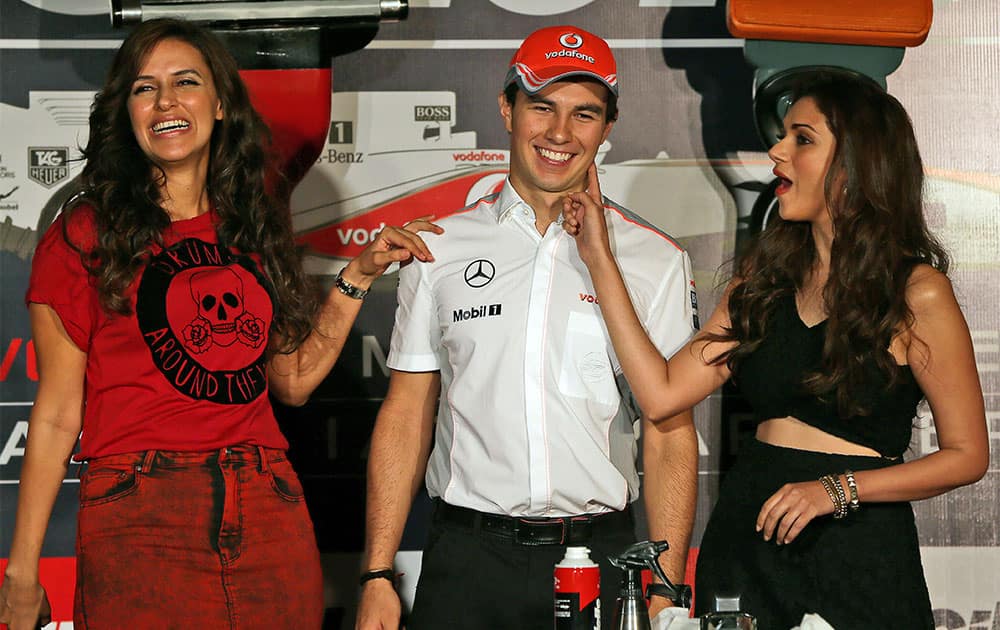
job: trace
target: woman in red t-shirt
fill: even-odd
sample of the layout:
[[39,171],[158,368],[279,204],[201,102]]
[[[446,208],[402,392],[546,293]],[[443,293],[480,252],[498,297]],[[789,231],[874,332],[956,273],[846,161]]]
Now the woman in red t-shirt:
[[336,362],[369,285],[394,262],[432,259],[417,231],[441,229],[421,220],[404,229],[388,228],[342,271],[333,290],[323,297],[302,271],[286,209],[268,192],[267,128],[252,107],[233,59],[210,31],[179,20],[154,20],[137,27],[121,46],[92,109],[81,196],[67,207],[37,245],[27,297],[40,377],[23,463],[15,532],[0,598],[0,620],[15,630],[37,627],[50,619],[49,603],[39,582],[38,563],[46,526],[78,437],[87,469],[81,480],[77,540],[76,628],[165,627],[204,628],[319,628],[324,614],[319,557],[301,487],[284,454],[288,446],[275,421],[267,392],[288,404],[303,404]]

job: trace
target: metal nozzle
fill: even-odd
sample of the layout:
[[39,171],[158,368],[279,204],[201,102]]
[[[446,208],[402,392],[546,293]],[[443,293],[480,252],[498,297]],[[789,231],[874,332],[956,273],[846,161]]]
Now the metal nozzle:
[[658,558],[661,553],[669,549],[669,544],[664,540],[659,541],[645,541],[633,544],[618,556],[608,558],[612,564],[626,572],[626,577],[631,572],[637,572],[643,569],[650,569],[663,584],[649,584],[647,593],[661,595],[670,599],[677,605],[683,607],[689,607],[691,598],[691,588],[685,584],[674,585],[666,576],[659,564]]
[[393,21],[402,20],[407,18],[409,9],[408,0],[380,0],[381,16],[382,21]]

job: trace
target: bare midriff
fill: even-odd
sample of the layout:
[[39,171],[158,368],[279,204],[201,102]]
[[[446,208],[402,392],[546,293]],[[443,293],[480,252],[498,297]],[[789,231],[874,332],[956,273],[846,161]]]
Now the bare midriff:
[[775,418],[765,421],[758,425],[756,432],[756,438],[760,441],[771,445],[810,451],[836,454],[881,457],[880,453],[868,447],[857,444],[825,432],[794,417],[789,416],[782,418]]

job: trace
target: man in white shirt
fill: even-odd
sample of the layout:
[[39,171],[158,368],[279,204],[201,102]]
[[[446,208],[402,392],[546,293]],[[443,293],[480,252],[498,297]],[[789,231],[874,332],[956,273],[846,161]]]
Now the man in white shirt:
[[[637,432],[642,431],[645,505],[651,539],[667,539],[672,547],[660,560],[671,581],[682,582],[694,511],[697,481],[697,442],[690,411],[671,418],[639,418],[606,332],[590,280],[573,239],[560,228],[565,195],[586,189],[588,168],[617,118],[618,83],[615,62],[606,41],[579,28],[560,25],[531,33],[514,55],[498,102],[510,139],[510,176],[502,190],[439,222],[446,233],[424,237],[435,256],[433,263],[409,265],[400,271],[399,302],[389,355],[390,386],[373,431],[368,472],[366,553],[357,628],[397,628],[401,605],[392,585],[392,566],[412,500],[423,480],[436,505],[412,613],[407,622],[408,629],[552,628],[552,570],[568,545],[587,546],[602,568],[601,597],[605,628],[609,623],[621,575],[606,560],[636,540],[630,503],[638,497]],[[673,240],[632,213],[604,199],[613,248],[640,318],[657,347],[667,357],[683,346],[697,327],[696,303],[688,256]],[[669,602],[654,596],[651,611],[655,613]]]

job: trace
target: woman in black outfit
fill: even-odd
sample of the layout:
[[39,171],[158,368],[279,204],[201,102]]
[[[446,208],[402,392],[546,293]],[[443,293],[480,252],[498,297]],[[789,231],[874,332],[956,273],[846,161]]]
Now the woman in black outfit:
[[[589,191],[566,198],[564,228],[578,240],[580,252],[590,271],[614,347],[643,411],[658,420],[696,404],[731,377],[754,406],[758,423],[755,436],[727,476],[702,541],[695,588],[698,615],[710,610],[716,596],[741,596],[741,608],[757,616],[761,629],[785,629],[798,624],[805,613],[818,613],[838,630],[858,628],[934,628],[910,502],[931,497],[982,478],[989,461],[984,404],[969,331],[947,276],[948,257],[924,224],[922,202],[923,168],[909,118],[899,102],[870,81],[835,72],[817,72],[800,82],[784,122],[784,137],[771,149],[780,213],[740,259],[722,300],[700,334],[667,362],[656,351],[639,325],[611,254],[599,204],[600,193],[594,169]],[[917,403],[926,397],[933,415],[940,450],[904,463]]]

